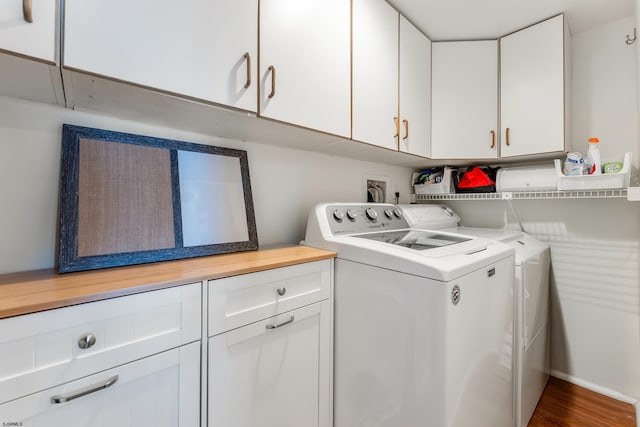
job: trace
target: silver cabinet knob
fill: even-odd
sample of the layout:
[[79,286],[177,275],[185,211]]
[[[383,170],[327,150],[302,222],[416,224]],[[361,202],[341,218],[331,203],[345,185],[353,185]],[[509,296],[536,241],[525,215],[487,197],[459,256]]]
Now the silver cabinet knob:
[[278,295],[280,296],[284,296],[286,293],[286,289],[284,286],[277,289],[277,291]]
[[87,349],[91,347],[96,343],[96,339],[95,335],[94,335],[90,333],[84,335],[79,339],[78,344],[79,348],[83,349]]

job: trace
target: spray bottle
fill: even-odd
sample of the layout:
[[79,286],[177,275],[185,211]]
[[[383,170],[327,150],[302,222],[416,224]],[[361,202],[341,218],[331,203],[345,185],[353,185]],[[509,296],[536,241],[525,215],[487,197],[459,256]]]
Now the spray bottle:
[[602,173],[601,168],[601,163],[600,154],[598,146],[599,140],[598,138],[591,138],[587,141],[589,142],[589,147],[587,151],[587,159],[586,163],[588,166],[588,175],[597,175]]

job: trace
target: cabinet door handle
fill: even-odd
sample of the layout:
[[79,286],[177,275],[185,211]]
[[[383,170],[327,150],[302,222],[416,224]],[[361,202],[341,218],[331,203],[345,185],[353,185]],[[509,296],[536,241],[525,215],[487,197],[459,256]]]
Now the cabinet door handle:
[[245,89],[249,88],[251,84],[251,58],[249,52],[244,53],[244,57],[246,61],[246,82],[244,86]]
[[294,322],[294,317],[295,316],[291,315],[290,319],[286,321],[275,325],[271,324],[267,324],[266,327],[266,329],[272,330],[286,325],[291,323]]
[[269,65],[268,69],[271,73],[271,91],[268,97],[270,99],[274,97],[276,92],[276,71],[274,65]]
[[395,131],[395,133],[393,137],[396,138],[399,136],[400,130],[399,117],[394,117]]
[[65,403],[70,401],[87,395],[95,392],[100,391],[112,386],[118,381],[119,377],[117,374],[106,381],[77,391],[69,394],[63,395],[56,395],[51,397],[51,402],[55,404]]
[[510,145],[509,136],[509,129],[507,126],[506,131],[506,145],[508,146]]
[[284,296],[286,293],[286,287],[283,286],[277,289],[277,294],[280,296]]
[[408,139],[409,135],[409,123],[407,119],[404,119],[403,122],[405,130],[405,136],[403,137],[403,141],[404,140]]
[[31,23],[33,22],[32,11],[32,0],[23,0],[23,17],[26,22]]
[[491,144],[490,148],[494,148],[495,146],[495,131],[493,130],[490,131],[491,135]]

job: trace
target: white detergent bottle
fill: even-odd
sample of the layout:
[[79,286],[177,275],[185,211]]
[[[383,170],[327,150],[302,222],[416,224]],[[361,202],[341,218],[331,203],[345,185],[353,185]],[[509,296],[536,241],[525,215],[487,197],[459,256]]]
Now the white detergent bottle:
[[589,145],[587,152],[587,160],[586,162],[589,166],[588,175],[597,175],[602,173],[600,154],[598,146],[599,140],[598,138],[592,138],[588,139]]

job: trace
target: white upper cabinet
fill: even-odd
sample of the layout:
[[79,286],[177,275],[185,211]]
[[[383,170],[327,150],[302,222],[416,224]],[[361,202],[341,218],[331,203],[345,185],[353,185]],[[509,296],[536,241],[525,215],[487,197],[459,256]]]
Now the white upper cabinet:
[[78,70],[172,93],[256,112],[257,88],[257,0],[190,0],[179,2],[168,0],[65,0],[64,67]]
[[399,13],[383,0],[353,0],[353,43],[353,84],[352,139],[395,150],[398,150],[398,137],[400,129],[398,98],[398,29]]
[[350,0],[261,0],[260,5],[260,107],[259,112],[261,116],[344,137],[350,137]]
[[58,29],[58,0],[6,0],[0,2],[0,95],[20,98],[40,102],[65,105],[65,101],[58,61],[57,33]]
[[432,159],[495,159],[498,155],[498,41],[463,41],[461,42],[437,42],[432,44]]
[[507,36],[500,40],[501,58],[501,157],[507,157],[550,152],[563,151],[565,147],[565,74],[565,37],[569,36],[562,16],[560,15]]
[[51,63],[56,63],[57,13],[57,0],[5,0],[0,3],[0,49],[10,52]]
[[431,98],[431,41],[404,17],[400,15],[399,63],[400,89],[399,96],[401,127],[399,146],[401,151],[426,157],[430,156]]

